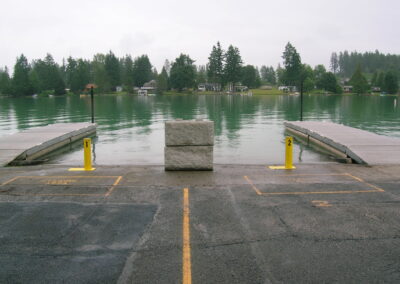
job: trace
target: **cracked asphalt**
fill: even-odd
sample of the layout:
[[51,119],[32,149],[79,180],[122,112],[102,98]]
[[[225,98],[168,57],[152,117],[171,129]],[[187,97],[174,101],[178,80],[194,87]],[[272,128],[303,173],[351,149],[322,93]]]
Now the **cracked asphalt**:
[[[184,266],[190,265],[190,276],[193,283],[328,283],[336,282],[355,283],[400,283],[400,166],[367,166],[329,163],[320,164],[297,165],[297,170],[273,171],[262,165],[216,165],[214,172],[165,172],[162,166],[147,166],[99,167],[93,172],[69,172],[67,167],[48,165],[0,169],[0,283],[182,283]],[[185,213],[189,217],[190,241],[190,259],[183,257],[185,233],[183,219]],[[188,189],[189,213],[183,210],[184,188]]]

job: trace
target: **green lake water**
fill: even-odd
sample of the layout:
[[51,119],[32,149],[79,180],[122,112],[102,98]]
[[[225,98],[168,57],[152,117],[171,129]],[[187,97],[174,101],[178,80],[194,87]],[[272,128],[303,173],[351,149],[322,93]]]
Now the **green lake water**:
[[[214,163],[266,164],[276,164],[284,162],[284,121],[299,120],[300,97],[287,95],[269,96],[211,95],[175,95],[146,97],[114,95],[95,96],[95,119],[98,126],[97,137],[94,141],[95,164],[104,165],[133,164],[164,164],[164,121],[175,119],[208,119],[214,121],[215,131]],[[304,120],[331,121],[359,128],[387,136],[400,137],[400,97],[372,95],[359,96],[337,95],[304,95]],[[33,127],[62,122],[90,122],[90,97],[69,96],[69,97],[35,98],[0,98],[0,137]],[[310,148],[296,143],[294,149],[294,163],[315,163],[334,161],[328,157]],[[70,165],[82,164],[82,148],[78,147],[53,158],[50,163]]]

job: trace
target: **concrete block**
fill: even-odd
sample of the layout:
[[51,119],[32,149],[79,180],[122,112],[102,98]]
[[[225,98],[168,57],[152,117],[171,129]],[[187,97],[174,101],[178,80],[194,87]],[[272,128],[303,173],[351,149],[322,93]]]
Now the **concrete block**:
[[213,146],[177,146],[175,147],[165,147],[165,170],[213,170]]
[[166,146],[210,146],[214,145],[214,125],[212,121],[181,120],[174,121],[167,121],[165,124],[165,140]]

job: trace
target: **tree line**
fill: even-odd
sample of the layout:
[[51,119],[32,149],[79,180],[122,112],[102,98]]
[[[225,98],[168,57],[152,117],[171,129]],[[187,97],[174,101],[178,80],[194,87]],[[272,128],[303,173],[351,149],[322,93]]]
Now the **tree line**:
[[373,73],[381,71],[389,71],[400,72],[400,55],[390,54],[385,54],[381,53],[377,50],[374,52],[368,52],[360,53],[356,51],[352,52],[346,50],[338,53],[336,52],[332,52],[330,59],[330,67],[332,71],[342,77],[349,78],[353,75],[356,70],[358,65],[362,66],[363,71],[366,73]]
[[[195,61],[186,54],[181,54],[172,62],[166,60],[159,74],[147,55],[143,55],[133,58],[130,54],[119,58],[111,51],[106,54],[95,54],[91,60],[69,57],[60,64],[56,63],[51,54],[47,54],[43,59],[29,61],[23,54],[17,58],[12,76],[6,67],[0,69],[0,94],[7,94],[17,96],[23,96],[35,94],[50,94],[61,95],[69,91],[73,93],[83,92],[88,83],[95,83],[98,93],[115,92],[118,86],[130,93],[136,87],[141,87],[147,82],[155,79],[159,93],[173,89],[179,91],[196,87],[202,83],[208,83],[220,90],[237,85],[242,85],[252,88],[258,88],[263,84],[293,86],[306,92],[317,89],[340,94],[342,90],[338,79],[342,79],[342,83],[355,85],[356,92],[362,93],[367,91],[371,87],[378,87],[389,93],[396,93],[398,89],[398,74],[400,66],[400,55],[385,55],[377,51],[373,53],[367,53],[348,52],[332,53],[330,63],[330,72],[321,64],[313,68],[307,64],[302,63],[300,55],[292,44],[288,42],[282,54],[283,63],[275,69],[271,66],[262,65],[260,69],[252,65],[245,65],[237,47],[230,45],[224,50],[219,41],[212,48],[206,65],[195,65]],[[369,85],[362,68],[368,72],[373,72]]]

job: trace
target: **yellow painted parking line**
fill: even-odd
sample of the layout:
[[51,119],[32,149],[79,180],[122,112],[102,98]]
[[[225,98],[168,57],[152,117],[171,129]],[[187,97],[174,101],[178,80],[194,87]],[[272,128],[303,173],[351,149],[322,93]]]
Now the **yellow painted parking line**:
[[189,189],[184,187],[183,192],[183,247],[182,262],[183,284],[191,284],[192,280],[191,269],[191,258],[190,235],[190,218],[189,195]]
[[[353,179],[372,188],[373,189],[361,190],[345,190],[323,191],[315,191],[293,192],[263,192],[255,186],[255,185],[248,176],[244,176],[244,178],[258,195],[301,195],[324,194],[344,194],[365,193],[369,193],[384,192],[383,189],[371,184],[366,182],[360,178],[353,175],[346,173],[341,174],[326,174],[326,176],[348,176]],[[278,175],[281,177],[290,177],[297,176],[296,175]],[[313,176],[313,174],[296,174],[299,176]],[[314,174],[317,176],[322,176],[325,174]],[[276,177],[276,175],[273,176]]]
[[[22,194],[14,193],[13,194],[21,196],[101,196],[108,197],[112,193],[116,186],[121,182],[122,176],[82,176],[77,176],[17,176],[12,178],[4,183],[0,184],[0,187],[2,187],[16,181],[16,180],[26,178],[43,179],[47,179],[46,185],[58,186],[61,185],[69,185],[73,182],[76,182],[76,180],[71,180],[74,179],[107,178],[111,178],[115,179],[113,185],[109,188],[105,194],[101,194],[93,193],[94,194],[78,193],[75,194],[71,193],[61,193],[31,194],[27,193]],[[0,190],[0,192],[7,192],[9,191]],[[89,187],[95,187],[90,185],[85,185]]]
[[122,176],[119,176],[114,183],[110,188],[105,195],[107,197],[113,192],[114,188],[118,185],[122,178]]
[[20,177],[18,176],[16,177],[15,177],[1,184],[0,186],[3,186],[8,184],[14,181]]
[[348,173],[345,174],[347,175],[358,181],[367,185],[375,190],[380,192],[384,192],[385,191],[381,188],[376,186],[364,181],[364,180],[360,178],[355,176]]
[[313,205],[313,206],[318,207],[332,207],[332,205],[327,201],[318,200],[314,200],[312,201],[311,201]]
[[245,178],[247,182],[251,185],[253,189],[258,195],[262,195],[263,194],[253,183],[248,177],[249,176],[244,176],[244,180]]

